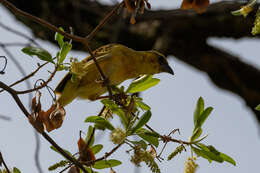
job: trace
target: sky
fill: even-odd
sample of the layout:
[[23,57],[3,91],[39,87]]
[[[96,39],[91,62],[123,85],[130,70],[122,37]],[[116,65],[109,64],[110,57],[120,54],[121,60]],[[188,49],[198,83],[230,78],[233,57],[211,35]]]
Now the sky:
[[[233,173],[256,172],[259,170],[260,141],[259,136],[259,128],[253,115],[240,97],[224,90],[217,88],[209,79],[206,73],[197,70],[173,57],[169,57],[169,65],[174,69],[175,75],[163,74],[154,75],[162,81],[156,86],[143,93],[144,102],[152,107],[152,117],[148,124],[158,131],[166,134],[179,127],[181,135],[176,133],[173,137],[187,141],[193,130],[193,111],[197,100],[201,95],[205,101],[205,106],[212,106],[214,110],[204,125],[203,129],[204,133],[209,135],[204,142],[209,145],[213,145],[220,151],[232,156],[237,161],[237,167],[226,163],[221,164],[214,162],[210,164],[202,158],[198,158],[197,162],[200,166],[196,173],[213,173],[226,172]],[[0,114],[11,117],[11,121],[0,120],[0,149],[7,164],[11,167],[16,166],[23,172],[36,172],[34,159],[35,141],[34,132],[32,127],[12,99],[8,93],[0,93]],[[73,152],[77,152],[77,142],[79,135],[79,130],[86,132],[88,127],[84,120],[88,115],[97,115],[102,106],[99,101],[93,102],[82,100],[76,100],[66,107],[67,114],[62,127],[50,133],[50,135],[60,146]],[[234,54],[240,56],[242,60],[255,66],[260,67],[259,53],[260,43],[259,39],[244,39],[236,40],[211,38],[208,43],[230,51]],[[177,144],[171,143],[167,147],[162,156],[166,160],[158,164],[163,172],[173,172],[180,173],[184,171],[184,161],[190,156],[190,152],[183,153],[171,161],[167,161],[167,154],[174,150]],[[40,161],[44,172],[48,172],[47,170],[49,166],[64,158],[48,148],[51,146],[41,137]],[[21,47],[13,47],[9,49],[28,74],[36,68],[36,62],[41,62],[36,59],[25,55],[20,51]],[[135,167],[130,161],[130,155],[126,154],[127,147],[122,147],[110,158],[122,160],[123,164],[115,168],[115,172],[135,172]],[[0,21],[11,27],[31,36],[30,30],[17,21],[0,5]],[[16,68],[13,62],[9,60],[5,75],[0,76],[2,81],[8,84],[22,77]],[[25,40],[10,33],[0,28],[0,42],[6,43],[19,42],[24,42]],[[180,2],[176,3],[168,0],[157,1],[153,0],[149,1],[154,9],[161,8],[174,8],[179,6]],[[97,136],[97,143],[102,143],[104,147],[103,151],[110,151],[114,146],[110,141],[108,143],[109,133],[99,132]],[[43,47],[54,55],[57,50],[57,46],[41,40],[37,40]],[[49,107],[51,98],[44,89],[42,103],[45,110]],[[33,77],[32,83],[39,78],[47,78],[48,74],[47,69],[52,70],[53,66],[49,66],[41,71],[41,75]],[[59,72],[50,84],[54,89],[65,72]],[[69,55],[81,59],[87,56],[85,52],[72,51]],[[150,172],[146,165],[142,164],[139,172]],[[20,96],[25,103],[28,102],[28,96]],[[14,88],[18,90],[25,89],[27,87],[23,85]],[[0,55],[6,55],[1,49],[0,50]],[[108,172],[108,169],[100,172]]]

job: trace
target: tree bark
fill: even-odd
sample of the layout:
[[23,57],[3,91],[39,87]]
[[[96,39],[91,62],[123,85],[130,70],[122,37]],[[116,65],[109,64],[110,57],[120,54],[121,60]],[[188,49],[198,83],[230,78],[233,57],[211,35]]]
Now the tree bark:
[[[179,9],[175,10],[165,10],[147,11],[142,15],[137,15],[136,19],[137,23],[132,26],[129,22],[129,18],[123,19],[122,12],[118,15],[114,16],[96,35],[90,45],[94,48],[113,42],[120,43],[137,50],[149,50],[153,48],[158,49],[167,55],[172,55],[179,59],[196,68],[207,73],[209,77],[216,86],[234,93],[240,96],[255,114],[256,118],[260,123],[260,112],[253,110],[260,102],[260,70],[242,61],[237,57],[217,48],[207,44],[207,39],[211,37],[222,37],[238,39],[244,37],[251,37],[251,29],[253,25],[254,17],[254,12],[250,13],[247,18],[231,16],[231,11],[239,9],[243,4],[236,2],[221,2],[210,5],[206,13],[201,14],[197,14],[191,10],[185,11]],[[57,26],[61,26],[68,31],[68,27],[73,27],[74,31],[77,35],[86,36],[114,6],[102,5],[95,1],[85,0],[75,0],[71,1],[63,0],[8,0],[19,8],[29,13],[44,19]],[[36,37],[54,42],[53,37],[54,33],[35,23],[25,18],[16,15],[18,20],[22,22],[30,28]],[[81,44],[74,43],[74,49],[85,50]]]

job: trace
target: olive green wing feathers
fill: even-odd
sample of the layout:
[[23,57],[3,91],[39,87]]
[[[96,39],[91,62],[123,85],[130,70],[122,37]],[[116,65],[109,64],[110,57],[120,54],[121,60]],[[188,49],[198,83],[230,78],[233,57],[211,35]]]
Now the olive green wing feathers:
[[[104,46],[103,46],[99,48],[94,51],[93,52],[93,53],[98,61],[103,60],[108,56],[104,56],[109,54],[113,47],[117,46],[119,44],[109,44]],[[65,87],[69,80],[70,82],[72,75],[70,72],[65,75],[65,76],[60,82],[56,88],[55,91],[56,94],[61,94],[64,90]],[[89,56],[88,57],[81,61],[81,63],[83,63],[87,65],[89,63],[91,63],[92,58],[93,57]]]

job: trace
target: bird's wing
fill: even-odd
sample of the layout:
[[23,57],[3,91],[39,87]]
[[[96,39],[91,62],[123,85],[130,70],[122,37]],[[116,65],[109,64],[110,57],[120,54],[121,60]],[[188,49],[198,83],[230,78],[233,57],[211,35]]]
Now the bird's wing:
[[[114,47],[118,44],[111,43],[113,44],[110,44],[100,47],[93,51],[93,53],[97,60],[101,58],[104,58],[103,55],[109,54],[109,53],[113,47]],[[90,56],[89,56],[83,60],[81,61],[84,63],[86,63],[90,61],[91,59],[92,61],[92,57]]]
[[[110,44],[103,46],[99,48],[94,51],[93,52],[93,53],[95,56],[97,60],[97,61],[101,61],[107,59],[105,58],[110,57],[109,54],[109,53],[113,47],[117,45],[118,44]],[[55,91],[56,94],[61,94],[65,87],[67,82],[70,80],[71,80],[72,75],[71,73],[67,73],[65,76],[60,82],[56,88]],[[90,55],[89,57],[88,57],[81,61],[84,63],[86,63],[86,66],[90,66],[88,65],[94,62],[90,62],[92,59]]]
[[67,73],[65,76],[60,82],[56,88],[55,91],[56,94],[61,94],[65,87],[66,83],[70,80],[71,80],[72,74],[71,73]]

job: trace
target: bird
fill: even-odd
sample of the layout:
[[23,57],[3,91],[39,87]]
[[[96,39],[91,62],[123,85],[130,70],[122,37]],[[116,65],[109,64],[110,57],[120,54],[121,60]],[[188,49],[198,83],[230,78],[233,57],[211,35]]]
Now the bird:
[[[123,45],[119,44],[109,44],[96,49],[93,53],[106,78],[109,79],[109,85],[118,85],[124,81],[128,79],[136,78],[142,75],[146,75],[159,73],[164,72],[174,75],[174,73],[172,69],[169,65],[165,56],[159,52],[154,50],[148,51],[136,51]],[[57,86],[55,90],[56,95],[58,95],[57,103],[61,106],[65,106],[72,102],[75,98],[87,99],[93,101],[103,94],[107,91],[107,87],[99,81],[102,79],[94,61],[91,56],[90,56],[75,64],[81,67],[76,68],[75,67],[73,71],[73,65],[71,65],[70,70],[60,82]]]

